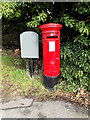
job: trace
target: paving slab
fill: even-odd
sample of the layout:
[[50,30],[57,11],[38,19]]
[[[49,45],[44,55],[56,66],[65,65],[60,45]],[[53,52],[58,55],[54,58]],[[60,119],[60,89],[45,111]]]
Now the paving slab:
[[18,108],[27,107],[28,105],[28,107],[32,104],[33,100],[34,99],[21,99],[17,100],[13,100],[9,102],[3,103],[2,106],[3,111],[4,110],[9,109],[13,109]]
[[54,101],[38,102],[34,102],[33,99],[20,99],[22,100],[11,101],[7,103],[3,103],[2,106],[2,118],[88,118],[88,112],[85,108],[78,106],[76,106],[68,102],[62,101]]

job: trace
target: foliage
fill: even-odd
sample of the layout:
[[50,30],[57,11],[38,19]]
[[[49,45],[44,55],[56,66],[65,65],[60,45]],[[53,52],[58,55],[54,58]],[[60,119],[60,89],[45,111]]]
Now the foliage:
[[[8,1],[4,2],[1,3],[2,7],[2,16],[0,16],[0,18],[4,16],[5,18],[10,20],[11,19],[20,18],[22,14],[22,12],[26,6],[27,7],[28,7],[27,3],[23,2],[13,2],[6,0]],[[31,2],[28,2],[29,5]],[[20,9],[22,8],[23,10]]]
[[34,20],[27,23],[27,27],[38,27],[36,26],[40,25],[40,21],[41,21],[45,22],[47,17],[47,13],[46,15],[44,12],[43,10],[42,13],[39,13],[39,16],[32,17],[32,20]]
[[[84,88],[85,91],[89,90],[88,89],[89,75],[90,69],[89,65],[90,67],[89,59],[90,61],[89,51],[89,47],[90,43],[89,38],[90,26],[89,22],[88,15],[90,12],[86,6],[86,5],[89,6],[89,3],[77,3],[75,4],[74,4],[72,13],[63,14],[62,19],[61,17],[60,21],[63,21],[66,27],[68,27],[69,31],[71,28],[72,32],[73,30],[77,32],[76,33],[74,32],[73,31],[74,35],[71,42],[71,40],[70,39],[65,42],[62,42],[61,49],[61,74],[64,79],[66,79],[68,86],[69,86],[68,89],[73,89],[71,90],[76,92],[79,91],[80,88]],[[77,6],[76,10],[75,7],[75,6]],[[85,16],[85,19],[82,18]],[[66,38],[65,36],[64,40]],[[80,9],[77,9],[78,8]]]
[[72,90],[76,89],[78,91],[80,87],[84,88],[86,91],[88,88],[89,74],[90,70],[89,63],[90,56],[87,55],[89,55],[89,51],[85,50],[83,50],[83,47],[80,47],[82,46],[76,43],[73,44],[71,43],[66,42],[66,44],[62,46],[61,51],[61,74],[63,78],[67,80],[67,84],[68,84],[74,89]]
[[[90,4],[89,2],[66,3],[60,3],[54,2],[56,3],[46,2],[41,3],[29,2],[20,3],[22,2],[15,3],[11,3],[11,2],[6,4],[4,3],[3,2],[2,9],[3,10],[2,13],[3,23],[6,27],[3,28],[5,32],[6,28],[8,28],[7,22],[7,20],[10,26],[9,25],[9,29],[11,27],[10,22],[12,23],[16,22],[17,26],[18,25],[17,29],[19,29],[22,22],[22,26],[26,26],[27,27],[23,29],[30,30],[32,30],[37,32],[40,36],[40,48],[41,50],[42,47],[41,32],[39,29],[39,25],[42,24],[52,22],[59,23],[63,25],[63,27],[61,30],[61,67],[60,65],[62,81],[63,82],[59,81],[62,83],[67,85],[67,89],[70,90],[72,91],[70,92],[77,91],[75,92],[79,91],[80,88],[83,88],[85,92],[86,91],[88,90],[89,72],[90,72],[89,67],[90,61],[89,63],[90,58],[89,53],[90,38],[89,40],[90,24],[90,19],[89,21],[90,15],[89,17],[90,12],[89,8]],[[15,30],[16,26],[15,26],[13,30]],[[63,83],[64,79],[66,81]],[[40,50],[40,52],[41,53],[42,51]]]
[[86,2],[82,3],[84,2],[80,3],[79,1],[78,5],[77,7],[77,3],[74,8],[75,10],[76,11],[80,14],[90,14],[90,8],[89,10],[90,4],[89,2]]
[[85,22],[83,21],[79,21],[77,22],[73,19],[74,18],[69,16],[71,15],[65,14],[64,15],[61,19],[60,21],[64,21],[66,26],[67,27],[74,28],[75,26],[75,30],[80,32],[81,35],[84,35],[86,32],[87,36],[88,34],[89,36],[90,24],[85,24]]
[[9,19],[15,17],[20,17],[20,10],[16,8],[18,3],[17,2],[13,3],[15,2],[3,2],[2,5],[2,17],[4,14],[5,17]]

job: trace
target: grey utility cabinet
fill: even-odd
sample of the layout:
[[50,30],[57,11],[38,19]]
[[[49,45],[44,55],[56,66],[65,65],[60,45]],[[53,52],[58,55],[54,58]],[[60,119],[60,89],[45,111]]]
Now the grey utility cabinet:
[[24,58],[39,58],[39,47],[38,34],[32,31],[27,31],[20,34],[20,39],[21,53],[21,57]]

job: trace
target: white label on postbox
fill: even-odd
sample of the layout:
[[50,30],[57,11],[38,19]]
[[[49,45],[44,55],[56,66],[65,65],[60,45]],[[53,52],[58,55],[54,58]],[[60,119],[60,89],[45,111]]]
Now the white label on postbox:
[[50,41],[49,44],[49,52],[55,51],[55,41]]

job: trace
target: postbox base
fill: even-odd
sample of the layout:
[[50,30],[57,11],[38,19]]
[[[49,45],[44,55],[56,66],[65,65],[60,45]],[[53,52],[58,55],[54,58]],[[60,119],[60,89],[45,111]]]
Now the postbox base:
[[55,84],[56,85],[57,84],[60,77],[60,75],[54,77],[50,77],[43,75],[44,79],[44,83],[46,88],[53,88]]

